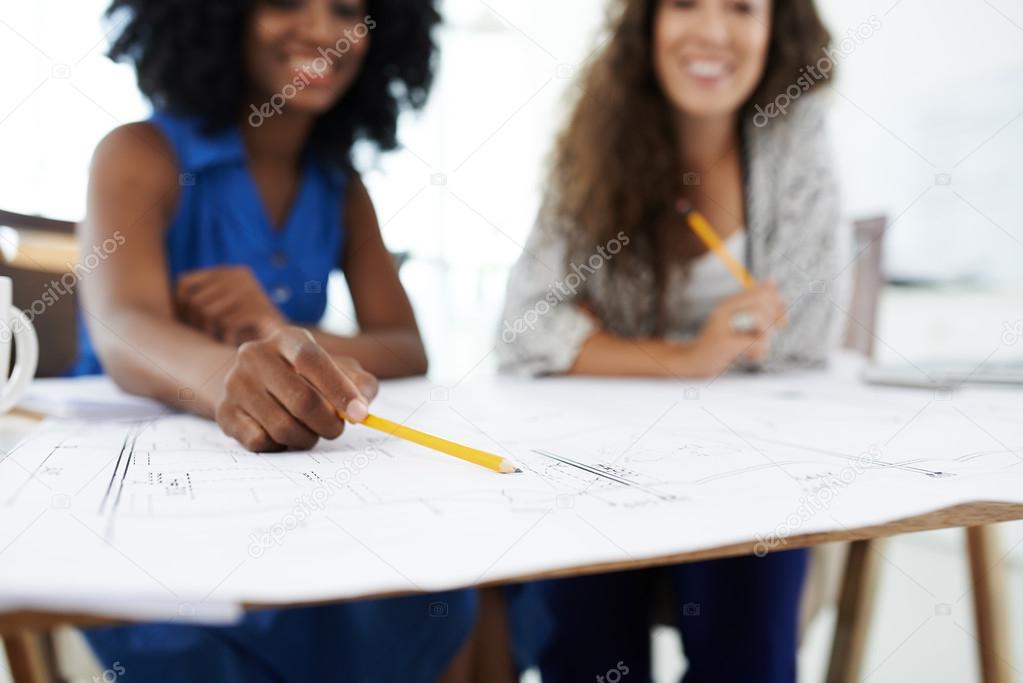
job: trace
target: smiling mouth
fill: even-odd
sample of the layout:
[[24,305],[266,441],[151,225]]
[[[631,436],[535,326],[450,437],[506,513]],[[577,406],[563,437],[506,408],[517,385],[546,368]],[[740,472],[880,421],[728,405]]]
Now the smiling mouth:
[[686,73],[700,79],[719,79],[729,74],[730,70],[726,63],[720,60],[694,59],[688,59],[685,64],[685,69]]
[[336,72],[336,65],[324,58],[319,56],[313,57],[304,57],[291,57],[288,61],[289,66],[292,73],[298,76],[302,76],[309,81],[318,82],[323,82],[333,77]]

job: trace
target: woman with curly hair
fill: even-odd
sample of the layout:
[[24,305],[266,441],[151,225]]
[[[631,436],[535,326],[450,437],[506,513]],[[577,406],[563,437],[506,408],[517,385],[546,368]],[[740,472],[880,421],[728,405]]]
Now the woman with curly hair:
[[[833,74],[829,38],[811,0],[617,0],[607,43],[582,75],[578,99],[555,150],[547,194],[538,222],[510,279],[499,353],[503,371],[528,375],[553,374],[713,378],[733,367],[778,369],[822,364],[835,338],[834,288],[841,271],[839,209],[825,134],[821,96],[811,91]],[[798,603],[805,569],[805,551],[790,551],[647,571],[544,582],[529,586],[558,621],[558,633],[540,659],[544,682],[607,679],[649,680],[650,608],[667,584],[688,660],[687,683],[794,681]],[[694,209],[707,216],[727,249],[761,282],[747,291],[686,225],[687,213]]]
[[[336,439],[344,428],[335,411],[361,420],[377,388],[376,378],[423,374],[427,362],[413,312],[381,237],[373,204],[350,159],[353,144],[362,139],[384,151],[396,147],[396,120],[403,107],[421,108],[432,83],[435,52],[432,32],[439,19],[431,0],[114,0],[108,15],[123,21],[110,55],[134,62],[140,87],[156,108],[151,119],[118,127],[99,144],[92,163],[83,236],[86,249],[112,238],[120,245],[85,281],[82,294],[88,333],[82,340],[78,373],[106,371],[122,388],[216,420],[226,433],[254,452],[311,448],[319,438]],[[239,625],[225,628],[157,624],[91,630],[86,636],[105,667],[118,663],[134,681],[430,681],[444,673],[463,646],[475,620],[477,595],[463,592],[282,611],[250,612]],[[348,281],[361,331],[356,337],[335,336],[316,327],[325,312],[328,274],[339,267]],[[431,616],[432,603],[443,603],[445,619]]]

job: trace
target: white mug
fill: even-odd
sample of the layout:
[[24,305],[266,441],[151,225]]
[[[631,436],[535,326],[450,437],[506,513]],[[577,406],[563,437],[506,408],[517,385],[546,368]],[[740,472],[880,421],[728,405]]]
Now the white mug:
[[[0,277],[0,415],[11,409],[21,398],[35,374],[38,360],[38,343],[35,331],[28,317],[12,305],[12,294],[13,284],[10,277]],[[16,345],[17,353],[17,364],[8,378],[13,340]]]

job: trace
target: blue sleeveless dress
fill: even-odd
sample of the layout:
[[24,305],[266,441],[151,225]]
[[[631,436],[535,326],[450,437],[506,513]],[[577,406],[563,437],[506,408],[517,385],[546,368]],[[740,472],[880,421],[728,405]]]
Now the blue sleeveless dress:
[[[216,266],[247,265],[285,317],[295,324],[317,324],[323,317],[327,303],[327,278],[339,266],[345,245],[343,206],[347,184],[346,174],[339,169],[325,167],[307,154],[300,186],[284,225],[279,230],[272,225],[246,163],[246,155],[239,132],[234,128],[208,136],[199,121],[158,113],[149,120],[166,136],[178,158],[180,192],[178,209],[165,234],[165,246],[172,285],[183,272]],[[75,376],[103,373],[95,354],[85,324],[79,324],[78,357],[70,373]]]
[[[475,591],[454,592],[299,609],[251,612],[235,627],[210,627],[175,624],[152,624],[87,630],[86,637],[104,668],[123,667],[131,679],[154,683],[205,680],[232,683],[296,683],[308,681],[434,681],[461,647],[474,623],[477,606]],[[219,265],[247,265],[286,317],[294,323],[315,324],[322,318],[326,305],[327,277],[340,263],[344,244],[343,205],[347,179],[344,173],[307,158],[298,195],[283,228],[277,231],[271,223],[246,164],[246,154],[237,129],[207,135],[198,121],[159,113],[149,121],[165,135],[178,157],[181,191],[178,211],[166,231],[166,253],[172,282],[184,271]],[[103,372],[83,327],[74,375]]]

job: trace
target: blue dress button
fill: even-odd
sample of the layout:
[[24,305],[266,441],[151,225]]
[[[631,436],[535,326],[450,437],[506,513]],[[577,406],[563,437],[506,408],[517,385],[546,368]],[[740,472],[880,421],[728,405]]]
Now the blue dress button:
[[291,298],[291,290],[286,286],[276,286],[271,292],[271,297],[274,303],[280,305],[288,302]]

